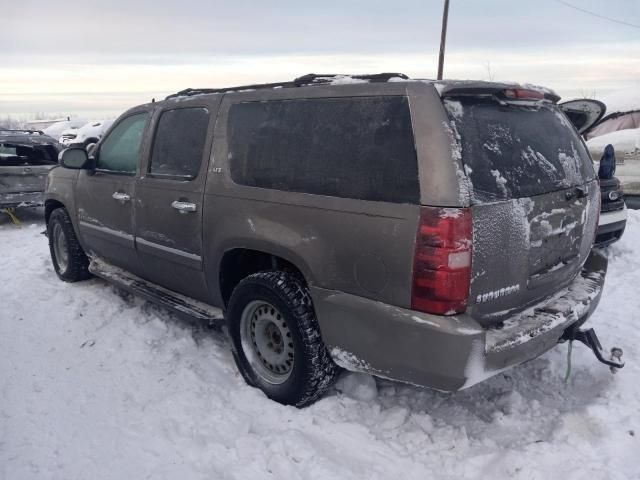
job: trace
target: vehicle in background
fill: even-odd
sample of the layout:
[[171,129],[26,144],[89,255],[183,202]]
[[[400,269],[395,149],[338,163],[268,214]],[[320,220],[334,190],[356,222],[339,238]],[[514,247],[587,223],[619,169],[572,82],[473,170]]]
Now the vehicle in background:
[[42,130],[45,134],[59,141],[61,136],[64,131],[72,129],[77,129],[86,124],[88,120],[84,119],[71,118],[73,119],[69,119],[57,122]]
[[23,207],[35,207],[43,205],[43,196],[47,175],[51,169],[58,164],[58,155],[62,148],[56,140],[46,135],[42,131],[26,130],[12,130],[0,129],[0,209]]
[[636,87],[631,89],[624,89],[602,97],[602,101],[606,106],[606,115],[584,133],[590,153],[596,162],[601,158],[606,145],[612,144],[615,148],[617,165],[616,173],[625,194],[626,203],[632,208],[640,208],[640,89]]
[[633,128],[613,132],[594,137],[586,142],[594,160],[598,161],[601,157],[607,144],[614,145],[616,156],[616,175],[620,180],[627,204],[632,208],[640,208],[640,128]]
[[45,119],[31,120],[24,122],[24,125],[20,125],[28,129],[39,130],[43,131],[52,125],[56,123],[68,121],[70,120],[70,117],[66,117],[51,119]]
[[592,162],[580,136],[557,106],[558,95],[543,88],[491,82],[417,81],[400,74],[348,75],[307,75],[289,82],[224,89],[187,89],[162,101],[137,106],[123,114],[89,154],[83,148],[68,148],[61,154],[61,167],[50,171],[45,210],[52,262],[59,279],[71,282],[85,279],[92,273],[181,314],[209,322],[225,320],[234,357],[245,380],[279,402],[301,406],[314,402],[332,383],[341,367],[447,391],[460,390],[547,352],[559,342],[578,340],[588,345],[602,363],[620,369],[619,359],[606,360],[593,329],[580,329],[600,301],[608,259],[593,247],[601,198]]
[[618,178],[614,177],[609,179],[599,179],[601,194],[601,208],[597,232],[595,242],[595,246],[604,247],[610,245],[621,238],[626,227],[627,217],[627,209],[622,189]]
[[93,144],[96,144],[106,131],[113,123],[115,119],[108,119],[106,120],[98,120],[89,122],[78,128],[73,128],[63,131],[60,138],[60,143],[66,147],[75,146],[82,146],[86,148]]
[[[617,177],[611,178],[599,178],[601,193],[601,207],[595,245],[601,247],[607,246],[621,238],[626,227],[627,211],[623,189]],[[586,136],[595,129],[597,130],[601,124],[610,125],[609,116],[605,117],[607,106],[601,101],[590,99],[579,99],[561,103],[560,107],[582,136]],[[589,152],[594,162],[595,170],[599,170],[600,163],[606,144],[595,151],[592,144]],[[610,135],[605,135],[596,139],[608,137]]]

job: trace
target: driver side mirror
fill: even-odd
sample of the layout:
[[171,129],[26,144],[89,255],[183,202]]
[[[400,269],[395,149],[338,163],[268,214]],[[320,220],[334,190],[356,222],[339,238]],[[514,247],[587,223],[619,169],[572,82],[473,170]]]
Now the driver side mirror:
[[92,161],[90,159],[85,149],[73,147],[63,150],[59,155],[59,162],[63,167],[71,169],[82,169],[89,170],[93,169]]

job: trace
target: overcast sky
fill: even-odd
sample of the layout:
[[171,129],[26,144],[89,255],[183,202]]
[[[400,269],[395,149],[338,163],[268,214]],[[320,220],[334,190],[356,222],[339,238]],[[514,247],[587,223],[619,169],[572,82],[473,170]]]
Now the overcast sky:
[[[325,0],[321,1],[279,0],[274,1],[154,0],[64,0],[60,2],[23,0],[0,4],[0,115],[46,113],[75,114],[91,118],[116,115],[128,107],[189,87],[211,87],[292,79],[306,73],[399,71],[418,78],[433,78],[436,74],[443,0]],[[555,0],[451,0],[445,78],[513,80],[540,84],[553,88],[564,97],[602,95],[623,87],[640,86],[640,29],[597,18],[568,7]],[[566,0],[572,5],[640,26],[640,0]]]

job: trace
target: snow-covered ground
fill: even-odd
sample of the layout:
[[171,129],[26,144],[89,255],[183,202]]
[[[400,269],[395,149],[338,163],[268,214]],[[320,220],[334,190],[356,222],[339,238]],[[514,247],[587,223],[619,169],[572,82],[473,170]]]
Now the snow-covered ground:
[[560,346],[540,358],[457,394],[440,393],[346,373],[336,389],[312,407],[300,410],[270,402],[259,391],[246,386],[236,370],[222,333],[190,327],[152,304],[119,292],[99,279],[68,285],[57,280],[51,265],[42,220],[22,213],[25,224],[20,230],[0,217],[0,236],[3,246],[0,267],[0,468],[0,479],[181,479],[445,479],[492,478],[585,480],[640,479],[640,214],[632,210],[624,239],[609,249],[610,263],[604,297],[591,321],[604,344],[624,347],[627,366],[615,377],[580,344],[573,349],[572,377],[564,384],[567,345]]

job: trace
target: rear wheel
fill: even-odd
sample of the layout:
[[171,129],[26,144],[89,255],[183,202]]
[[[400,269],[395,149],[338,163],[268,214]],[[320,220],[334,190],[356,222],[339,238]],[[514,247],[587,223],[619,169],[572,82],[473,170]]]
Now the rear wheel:
[[78,241],[70,218],[67,211],[63,208],[58,208],[51,213],[47,227],[47,231],[52,262],[57,275],[62,280],[68,282],[75,282],[89,278],[91,275],[88,270],[89,261]]
[[339,369],[332,360],[322,340],[309,293],[303,282],[293,274],[275,271],[257,273],[244,278],[234,290],[230,300],[226,318],[236,364],[247,383],[261,389],[268,397],[281,403],[301,407],[316,401],[336,379]]

